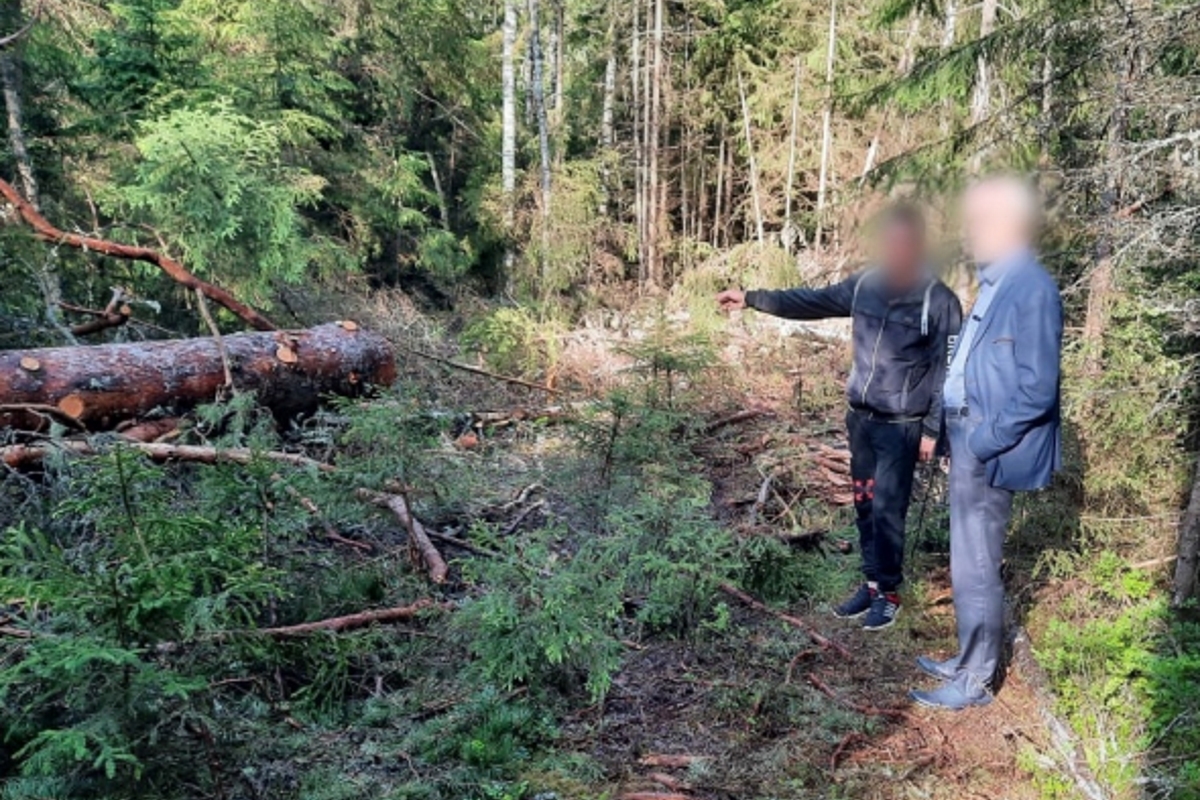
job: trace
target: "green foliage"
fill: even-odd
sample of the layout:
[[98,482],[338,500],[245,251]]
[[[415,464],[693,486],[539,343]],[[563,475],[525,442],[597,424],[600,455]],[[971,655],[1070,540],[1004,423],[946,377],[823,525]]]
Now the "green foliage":
[[461,340],[466,346],[480,352],[492,366],[501,371],[518,374],[532,374],[542,369],[553,369],[560,355],[563,325],[552,317],[540,320],[535,311],[527,307],[503,307],[473,322],[462,334]]
[[173,489],[141,456],[117,448],[93,462],[89,471],[79,476],[75,494],[57,510],[63,522],[53,533],[20,527],[7,531],[0,553],[0,595],[19,598],[45,622],[36,623],[20,657],[0,668],[3,728],[25,775],[80,778],[92,771],[111,781],[136,781],[158,742],[196,713],[195,701],[207,689],[207,677],[186,658],[163,666],[156,657],[156,647],[185,648],[216,632],[248,626],[269,601],[285,596],[280,572],[262,562],[262,535],[250,521],[193,511],[179,513]]
[[188,266],[199,275],[220,277],[265,301],[272,281],[298,282],[313,267],[337,263],[336,250],[307,235],[301,209],[319,199],[324,181],[303,169],[287,165],[284,149],[306,144],[319,129],[314,118],[290,112],[276,121],[257,121],[235,111],[228,103],[220,102],[194,109],[180,110],[147,124],[136,144],[142,157],[133,182],[119,191],[119,202],[176,241]]

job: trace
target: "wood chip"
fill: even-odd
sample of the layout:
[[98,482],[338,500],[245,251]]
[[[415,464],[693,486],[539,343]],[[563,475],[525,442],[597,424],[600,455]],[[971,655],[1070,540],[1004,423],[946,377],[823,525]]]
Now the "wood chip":
[[294,349],[286,345],[280,345],[276,351],[276,356],[278,360],[286,364],[296,364],[299,359]]

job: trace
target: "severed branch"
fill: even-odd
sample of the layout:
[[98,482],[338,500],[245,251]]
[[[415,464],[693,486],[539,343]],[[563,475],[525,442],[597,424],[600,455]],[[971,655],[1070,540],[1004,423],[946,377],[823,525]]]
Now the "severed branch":
[[769,614],[794,627],[805,632],[813,643],[824,649],[832,649],[844,658],[851,659],[851,654],[844,646],[825,637],[799,618],[771,608],[764,603],[730,584],[726,583],[720,585],[719,589],[726,594],[740,601],[754,610]]
[[228,310],[257,330],[272,331],[278,329],[269,319],[254,309],[238,300],[227,291],[198,278],[177,261],[162,253],[146,247],[120,244],[94,237],[65,232],[51,223],[7,181],[0,179],[0,194],[15,207],[23,221],[33,229],[37,238],[54,245],[65,245],[78,249],[97,252],[111,257],[144,262],[156,266],[182,286],[197,291]]
[[300,636],[323,631],[336,632],[358,629],[376,624],[387,624],[411,620],[422,611],[435,607],[444,608],[446,604],[440,604],[430,599],[421,599],[407,606],[375,610],[312,622],[280,627],[267,628],[246,632],[261,635],[280,638]]
[[440,553],[433,544],[425,528],[413,515],[405,498],[397,494],[387,494],[360,488],[356,494],[361,499],[391,511],[405,528],[409,535],[410,541],[416,548],[425,564],[431,580],[438,584],[444,583],[448,575],[448,568]]
[[[247,465],[258,459],[326,472],[335,471],[333,466],[301,455],[277,451],[258,451],[242,448],[219,449],[215,447],[187,445],[174,445],[165,443],[127,440],[120,445],[158,461],[179,461],[209,464],[228,463]],[[13,468],[29,467],[40,462],[54,451],[83,456],[97,455],[102,451],[86,440],[62,440],[38,445],[13,445],[0,447],[0,463]]]
[[478,375],[494,380],[508,383],[556,395],[561,394],[561,391],[552,387],[523,379],[499,374],[482,368],[460,363],[428,352],[401,345],[406,350],[416,356],[439,363],[452,368]]

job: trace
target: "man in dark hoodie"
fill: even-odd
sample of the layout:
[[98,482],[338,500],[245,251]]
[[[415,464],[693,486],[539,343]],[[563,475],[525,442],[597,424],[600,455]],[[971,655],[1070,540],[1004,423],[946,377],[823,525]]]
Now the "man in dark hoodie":
[[878,225],[878,265],[826,288],[721,292],[716,299],[723,310],[732,311],[747,307],[779,317],[802,320],[842,317],[852,318],[854,365],[846,388],[849,407],[847,418],[856,511],[865,580],[854,594],[833,610],[841,618],[862,618],[865,630],[880,630],[894,623],[900,604],[906,520],[917,462],[934,458],[942,430],[942,393],[950,350],[962,324],[962,306],[952,290],[934,276],[928,266],[923,215],[914,205],[895,205],[883,213]]

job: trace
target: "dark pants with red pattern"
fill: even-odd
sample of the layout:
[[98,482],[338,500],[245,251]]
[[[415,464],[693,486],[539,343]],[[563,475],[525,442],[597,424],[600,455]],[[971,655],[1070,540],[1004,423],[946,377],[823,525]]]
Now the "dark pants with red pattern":
[[867,581],[876,582],[882,592],[895,591],[902,584],[906,517],[908,511],[922,434],[922,422],[918,419],[895,419],[853,409],[847,415],[855,505],[862,557],[862,568]]

